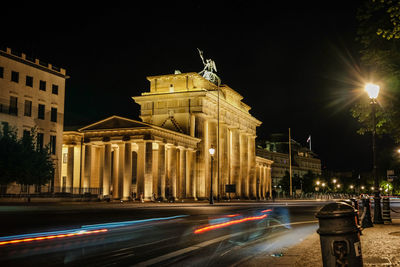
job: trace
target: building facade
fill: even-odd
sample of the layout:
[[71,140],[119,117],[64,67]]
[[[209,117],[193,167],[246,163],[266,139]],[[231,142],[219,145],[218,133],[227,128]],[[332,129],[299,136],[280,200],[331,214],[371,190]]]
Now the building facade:
[[[94,192],[99,187],[103,196],[111,195],[115,199],[126,199],[132,195],[139,196],[143,194],[144,198],[158,197],[178,199],[204,199],[209,197],[212,180],[214,196],[227,197],[226,185],[232,185],[236,190],[230,196],[240,198],[265,198],[271,190],[271,160],[256,156],[255,140],[256,136],[256,129],[261,123],[249,113],[250,107],[242,102],[243,97],[226,85],[218,86],[196,73],[181,73],[147,77],[150,87],[148,91],[132,98],[141,108],[141,122],[114,116],[83,128],[75,132],[65,132],[64,137],[63,177],[67,180],[66,187],[77,187]],[[212,146],[217,152],[211,157],[209,150]]]
[[[289,172],[289,144],[287,136],[279,135],[281,134],[272,136],[272,141],[267,141],[257,146],[257,155],[272,160],[274,163],[271,172],[272,181],[274,185],[278,185],[287,172]],[[307,148],[301,146],[301,144],[292,139],[291,142],[291,151],[292,175],[295,176],[301,177],[310,171],[317,176],[321,176],[321,161],[314,152],[311,151]]]
[[35,58],[30,57],[23,53],[19,53],[8,48],[0,49],[0,122],[2,126],[7,125],[17,131],[18,138],[30,132],[36,126],[38,146],[44,146],[50,143],[50,150],[55,166],[54,186],[58,188],[61,184],[61,161],[64,114],[65,81],[68,77],[65,69],[59,68]]

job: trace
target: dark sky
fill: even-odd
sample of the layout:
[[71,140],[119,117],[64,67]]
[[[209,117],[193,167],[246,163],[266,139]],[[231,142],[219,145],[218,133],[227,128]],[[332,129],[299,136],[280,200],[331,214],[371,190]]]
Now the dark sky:
[[65,126],[84,125],[114,114],[138,119],[139,108],[130,97],[149,89],[146,76],[174,73],[175,69],[185,72],[199,72],[203,67],[196,48],[203,49],[205,58],[212,58],[217,64],[218,74],[224,82],[244,96],[243,101],[252,107],[251,114],[263,122],[256,135],[265,139],[270,133],[287,132],[290,126],[294,139],[305,145],[307,137],[311,133],[313,149],[321,158],[323,165],[332,170],[350,170],[371,167],[370,136],[360,136],[355,133],[358,125],[349,112],[349,105],[352,101],[358,58],[355,40],[357,1],[310,2],[306,1],[227,1],[216,5],[214,1],[180,2],[167,1],[164,5],[156,1],[147,1],[138,6],[117,2],[93,2],[93,6],[83,6],[67,3],[60,5],[42,6],[32,2],[10,6],[2,6],[0,20],[1,29],[0,44],[17,49],[66,69],[71,78],[66,83]]

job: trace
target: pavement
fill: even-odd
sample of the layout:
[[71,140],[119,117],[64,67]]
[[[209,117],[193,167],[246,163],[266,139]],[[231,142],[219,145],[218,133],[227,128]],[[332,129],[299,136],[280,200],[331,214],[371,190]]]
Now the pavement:
[[[363,262],[364,266],[400,266],[400,219],[392,219],[392,224],[376,224],[372,227],[363,229],[361,237],[361,247]],[[294,266],[299,267],[323,267],[319,235],[314,233],[305,239],[300,241],[298,244],[291,247],[287,247],[273,253],[263,254],[262,253],[254,257],[250,260],[239,265],[248,267],[257,266],[265,266],[290,267]]]

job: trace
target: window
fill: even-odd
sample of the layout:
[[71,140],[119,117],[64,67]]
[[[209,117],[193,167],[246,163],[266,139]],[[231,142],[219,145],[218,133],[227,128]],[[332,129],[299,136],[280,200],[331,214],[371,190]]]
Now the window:
[[0,67],[0,78],[4,78],[4,68],[2,67]]
[[29,76],[26,76],[26,86],[33,87],[33,77]]
[[43,133],[37,133],[37,147],[40,151],[41,150],[43,149],[44,135]]
[[17,109],[18,102],[18,98],[13,96],[10,96],[10,103],[9,110],[9,114],[14,115],[18,115],[18,107]]
[[14,71],[12,71],[11,74],[11,81],[18,83],[19,81],[19,73]]
[[50,138],[50,153],[53,155],[57,154],[56,153],[56,136],[51,135]]
[[27,138],[30,137],[30,131],[28,130],[23,130],[23,138]]
[[45,91],[46,91],[46,82],[41,80],[40,79],[39,88],[40,90]]
[[51,121],[53,122],[57,122],[57,108],[53,108],[52,106],[51,111]]
[[39,104],[38,107],[38,119],[40,119],[44,120],[45,118],[45,105],[41,104]]
[[26,116],[31,117],[32,109],[32,101],[28,100],[25,100],[24,116]]
[[52,94],[58,95],[58,85],[54,85],[53,83],[52,88]]

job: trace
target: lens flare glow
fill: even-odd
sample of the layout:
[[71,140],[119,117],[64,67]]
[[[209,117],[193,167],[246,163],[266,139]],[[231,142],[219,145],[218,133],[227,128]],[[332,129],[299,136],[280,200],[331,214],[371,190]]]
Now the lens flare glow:
[[195,234],[198,234],[203,233],[208,231],[226,227],[232,225],[242,223],[249,221],[260,220],[265,218],[269,215],[267,214],[263,214],[265,215],[251,217],[247,217],[242,219],[234,220],[228,222],[217,224],[211,225],[206,227],[200,228],[194,231]]

